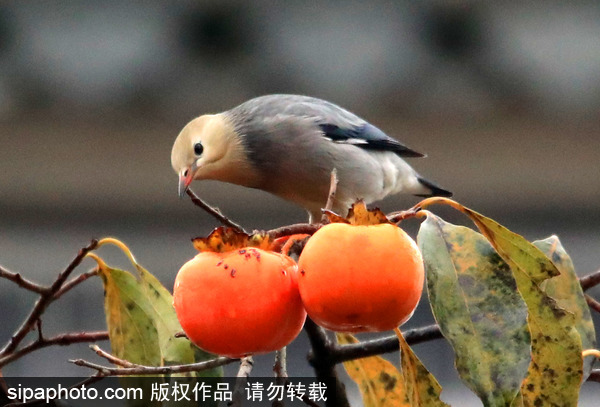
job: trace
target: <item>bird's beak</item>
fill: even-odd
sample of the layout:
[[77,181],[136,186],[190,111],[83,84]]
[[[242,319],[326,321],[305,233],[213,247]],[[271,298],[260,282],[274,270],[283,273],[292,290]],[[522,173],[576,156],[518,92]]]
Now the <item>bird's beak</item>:
[[189,186],[193,180],[197,167],[196,163],[193,163],[189,168],[182,170],[179,174],[179,179],[178,192],[180,199],[184,196]]

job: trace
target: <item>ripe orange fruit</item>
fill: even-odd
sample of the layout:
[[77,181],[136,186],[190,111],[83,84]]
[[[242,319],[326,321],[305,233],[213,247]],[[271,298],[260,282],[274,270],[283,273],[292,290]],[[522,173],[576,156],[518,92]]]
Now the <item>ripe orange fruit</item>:
[[361,226],[342,223],[332,223],[319,229],[308,241],[299,259],[299,288],[302,299],[309,316],[318,324],[326,328],[341,332],[352,332],[381,331],[394,329],[410,318],[420,299],[424,280],[424,267],[420,252],[415,242],[400,228],[391,224]]
[[173,296],[173,303],[180,323],[188,338],[199,347],[209,352],[230,357],[241,357],[252,354],[269,352],[282,348],[291,342],[302,329],[306,316],[297,287],[297,266],[292,259],[284,255],[255,248],[244,248],[224,253],[202,252],[183,265],[176,278]]

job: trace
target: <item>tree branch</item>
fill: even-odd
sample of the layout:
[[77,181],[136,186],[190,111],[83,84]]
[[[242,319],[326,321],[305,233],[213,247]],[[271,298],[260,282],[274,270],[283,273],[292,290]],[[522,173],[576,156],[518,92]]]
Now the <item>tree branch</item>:
[[77,255],[65,269],[60,273],[52,284],[41,293],[39,298],[33,307],[29,315],[18,330],[12,336],[0,353],[0,358],[4,357],[15,350],[24,338],[35,326],[36,322],[41,316],[48,306],[53,300],[54,295],[60,290],[66,280],[77,266],[82,262],[87,253],[93,250],[97,247],[98,241],[93,239],[89,245],[81,249]]
[[136,364],[117,357],[103,350],[97,345],[91,345],[90,348],[99,356],[104,358],[110,362],[118,366],[128,368],[133,368],[140,367],[143,365]]
[[600,302],[599,302],[589,295],[587,294],[585,294],[585,298],[588,305],[591,309],[599,313],[600,313]]
[[582,289],[585,291],[599,284],[600,284],[600,270],[581,277],[579,279]]
[[36,340],[20,349],[1,358],[0,359],[0,367],[4,366],[11,362],[40,349],[51,346],[66,346],[78,343],[95,342],[104,340],[108,340],[108,332],[104,331],[98,331],[94,332],[89,332],[67,333],[58,335],[50,338],[38,337]]
[[96,376],[100,377],[115,376],[150,375],[159,375],[192,372],[198,372],[211,369],[232,363],[238,360],[225,357],[219,357],[211,360],[195,363],[182,365],[162,366],[156,367],[152,366],[136,365],[136,367],[113,367],[105,366],[87,361],[82,359],[71,359],[70,362],[78,366],[87,367],[96,370]]
[[24,278],[18,273],[12,272],[0,265],[0,278],[4,278],[13,282],[19,286],[27,290],[31,291],[35,293],[42,294],[48,289],[41,285]]
[[304,328],[309,338],[311,344],[313,357],[309,357],[309,363],[313,366],[317,378],[325,382],[334,381],[333,397],[331,393],[331,389],[327,389],[328,394],[326,404],[327,407],[350,407],[344,385],[339,378],[335,370],[335,363],[331,357],[333,345],[331,341],[327,336],[325,330],[316,324],[309,318],[307,318]]
[[221,213],[219,209],[211,206],[198,197],[189,187],[186,191],[187,195],[191,198],[192,202],[199,207],[219,221],[223,225],[230,227],[242,232],[247,233],[241,226],[232,221],[227,217]]
[[53,301],[59,298],[67,292],[79,284],[85,281],[89,278],[93,276],[98,275],[100,269],[96,268],[92,270],[85,273],[80,274],[79,276],[75,277],[64,284],[61,289],[56,292],[53,297]]
[[[351,360],[397,351],[399,348],[398,338],[395,334],[382,338],[371,340],[349,345],[336,346],[332,348],[330,358],[336,363],[340,363]],[[438,325],[432,325],[408,330],[403,332],[403,335],[408,344],[412,345],[436,339],[441,339],[442,335]]]
[[296,224],[282,227],[270,230],[265,232],[271,239],[275,239],[296,234],[306,234],[311,235],[315,233],[322,225],[305,223],[299,223],[301,224]]

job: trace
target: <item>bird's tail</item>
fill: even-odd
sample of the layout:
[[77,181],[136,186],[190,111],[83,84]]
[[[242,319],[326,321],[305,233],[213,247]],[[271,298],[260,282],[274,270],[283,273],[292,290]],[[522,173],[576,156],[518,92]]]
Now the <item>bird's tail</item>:
[[415,196],[424,197],[434,196],[451,197],[453,193],[440,187],[437,185],[419,176],[417,178],[419,183],[430,191],[429,193],[421,194],[415,194]]

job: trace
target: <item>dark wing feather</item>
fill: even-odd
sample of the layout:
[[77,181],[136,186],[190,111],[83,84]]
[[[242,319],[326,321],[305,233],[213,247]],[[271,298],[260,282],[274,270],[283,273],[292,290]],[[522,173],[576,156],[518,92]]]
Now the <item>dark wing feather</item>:
[[331,139],[333,142],[351,144],[364,149],[384,151],[390,151],[402,157],[423,157],[425,155],[409,148],[388,136],[375,126],[365,123],[359,126],[354,126],[347,128],[342,128],[336,125],[328,123],[321,123],[319,126],[323,132],[325,137]]

